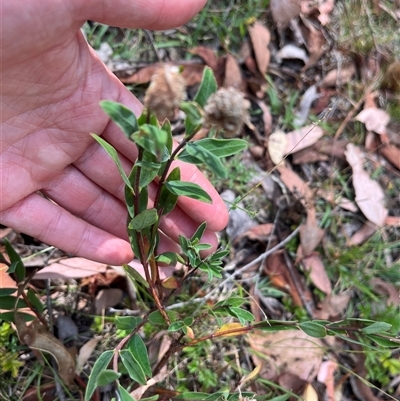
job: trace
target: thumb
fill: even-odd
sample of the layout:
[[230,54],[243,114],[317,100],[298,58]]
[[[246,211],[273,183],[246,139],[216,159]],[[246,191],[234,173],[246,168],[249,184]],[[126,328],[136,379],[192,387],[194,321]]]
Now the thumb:
[[109,25],[130,28],[140,28],[158,30],[166,29],[179,26],[185,23],[198,13],[205,4],[207,0],[115,0],[111,1],[107,0],[90,0],[86,1],[78,1],[79,4],[77,18],[94,21]]

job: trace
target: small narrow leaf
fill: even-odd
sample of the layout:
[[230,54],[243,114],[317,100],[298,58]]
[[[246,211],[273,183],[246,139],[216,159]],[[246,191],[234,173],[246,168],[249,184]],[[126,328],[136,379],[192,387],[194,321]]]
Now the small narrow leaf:
[[122,362],[127,370],[129,375],[131,379],[143,385],[145,385],[147,381],[145,375],[141,366],[134,356],[133,355],[129,350],[123,350],[119,352]]
[[180,288],[180,284],[176,277],[171,276],[169,277],[168,277],[161,282],[162,287],[168,289],[176,289]]
[[196,231],[191,238],[191,242],[194,242],[195,240],[200,241],[202,236],[203,236],[205,230],[207,226],[207,223],[205,222],[203,222],[197,229]]
[[209,203],[212,203],[212,199],[207,192],[202,189],[199,185],[190,182],[178,181],[171,181],[164,184],[170,192],[176,195],[181,196],[186,196],[190,198]]
[[133,218],[129,224],[129,228],[134,230],[136,231],[140,231],[147,227],[149,227],[156,223],[158,219],[158,217],[156,209],[152,208],[153,209],[149,209],[145,210],[138,215]]
[[[5,296],[1,297],[0,302],[0,308],[4,310],[12,310],[16,307],[18,309],[29,307],[23,299],[19,299],[16,296],[12,295],[7,295],[9,296]],[[18,299],[18,303],[17,300],[17,298]]]
[[232,307],[229,307],[230,312],[231,312],[239,319],[246,322],[255,320],[255,318],[253,314],[246,310],[238,307]]
[[204,107],[208,99],[211,95],[217,91],[217,83],[214,76],[213,72],[210,67],[205,67],[201,83],[197,93],[195,96],[194,101],[198,103],[202,107]]
[[[33,289],[28,289],[27,294],[27,298],[28,298],[30,302],[36,310],[37,311],[40,313],[42,313],[44,309],[44,304],[38,299],[36,295],[32,290]],[[1,305],[1,300],[0,302],[0,307]]]
[[374,334],[370,334],[366,336],[377,344],[382,347],[386,347],[390,348],[394,347],[398,348],[400,345],[400,340],[396,338],[392,338],[384,336],[382,336]]
[[102,138],[99,136],[95,134],[91,134],[91,135],[103,148],[110,156],[113,160],[117,167],[121,177],[126,185],[130,188],[134,194],[134,190],[125,172],[122,167],[122,165],[117,153],[116,149],[107,142]]
[[16,252],[6,237],[3,240],[6,250],[7,254],[9,257],[10,261],[12,264],[8,270],[8,273],[15,273],[17,278],[18,282],[22,282],[24,280],[25,276],[25,268],[22,260],[18,253]]
[[169,154],[173,153],[172,152],[173,146],[173,139],[171,125],[169,120],[167,118],[163,123],[161,129],[167,133],[166,147]]
[[[239,139],[222,139],[206,138],[194,142],[198,146],[210,152],[218,158],[221,158],[231,156],[245,149],[249,145],[246,141]],[[201,164],[202,162],[200,159],[190,154],[187,150],[187,147],[178,155],[178,159],[189,163],[196,164]]]
[[322,338],[326,336],[327,332],[324,326],[315,322],[311,321],[307,322],[305,322],[299,323],[299,327],[307,334],[313,337],[318,338]]
[[374,323],[368,326],[361,329],[360,331],[365,334],[375,334],[382,333],[386,332],[392,328],[392,325],[388,323],[384,322],[374,322]]
[[184,324],[184,322],[182,321],[177,321],[173,323],[168,327],[168,331],[171,332],[177,331],[183,328]]
[[184,259],[178,254],[174,252],[165,252],[161,254],[156,256],[156,258],[155,258],[157,262],[167,264],[165,265],[170,265],[174,264],[178,261],[181,263],[185,263]]
[[[0,297],[8,296],[16,292],[16,288],[0,288]],[[0,307],[1,305],[1,300],[0,302]]]
[[[149,124],[145,124],[140,127],[140,131],[134,133],[131,137],[135,143],[147,151],[159,158],[167,144],[168,140],[168,134],[160,128]],[[163,159],[159,161],[164,161]]]
[[204,148],[200,146],[195,142],[194,142],[187,145],[185,150],[192,156],[200,160],[213,172],[219,177],[225,179],[227,178],[227,171],[220,159],[211,152]]
[[121,330],[125,330],[130,332],[134,330],[142,321],[143,320],[139,317],[129,316],[116,316],[115,321],[117,328]]
[[[172,211],[175,207],[179,196],[172,193],[163,185],[161,189],[160,195],[160,199],[158,204],[158,208],[162,208],[162,215],[165,215]],[[165,182],[176,181],[180,181],[180,171],[179,167],[175,167],[169,174]]]
[[108,350],[101,354],[99,358],[96,361],[94,365],[90,374],[86,389],[84,401],[90,401],[92,396],[95,392],[97,380],[98,375],[104,370],[106,369],[113,356],[114,352],[113,350]]
[[146,376],[151,377],[152,373],[148,355],[146,347],[141,337],[136,333],[129,341],[127,347],[140,365],[142,369]]
[[123,265],[124,270],[127,275],[129,278],[133,283],[137,281],[139,283],[146,288],[149,288],[149,284],[148,283],[135,269],[128,265]]
[[203,124],[203,120],[201,112],[197,103],[193,102],[183,102],[180,106],[181,110],[186,114],[185,123],[185,136],[190,137],[194,134],[199,131]]
[[115,381],[116,380],[121,376],[121,374],[112,370],[106,369],[102,371],[101,371],[97,377],[96,384],[98,386],[104,386]]
[[135,400],[129,393],[126,389],[124,389],[119,383],[118,388],[119,396],[120,396],[119,400],[122,401],[135,401]]
[[136,117],[134,113],[122,104],[110,101],[101,101],[100,105],[103,109],[110,117],[121,129],[128,138],[132,134],[138,130],[138,125]]

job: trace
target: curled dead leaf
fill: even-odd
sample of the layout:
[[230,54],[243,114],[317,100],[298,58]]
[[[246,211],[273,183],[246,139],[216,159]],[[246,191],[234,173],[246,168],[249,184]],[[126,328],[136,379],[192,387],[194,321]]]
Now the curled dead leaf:
[[257,64],[260,73],[264,76],[266,73],[269,65],[270,59],[270,52],[268,48],[270,43],[271,37],[269,30],[260,22],[256,21],[253,26],[249,27],[249,32]]
[[223,325],[217,330],[215,331],[213,335],[215,336],[222,337],[228,337],[246,334],[249,330],[249,328],[237,322],[231,322],[233,323],[228,323]]
[[365,124],[365,126],[368,131],[372,131],[378,134],[382,134],[386,133],[386,127],[390,120],[390,116],[384,110],[374,107],[368,107],[361,111],[355,118],[356,120],[361,122]]
[[286,134],[282,131],[276,131],[269,136],[268,141],[268,152],[272,162],[276,165],[282,162],[286,153],[288,146],[288,140]]
[[57,363],[59,370],[59,375],[66,383],[70,384],[74,381],[75,375],[75,361],[60,340],[59,340],[51,333],[37,320],[33,321],[31,325],[27,326],[23,318],[19,312],[15,312],[15,323],[17,330],[18,337],[22,343],[28,345],[30,348],[39,350],[51,354]]
[[356,196],[355,200],[358,206],[368,220],[379,227],[381,227],[385,224],[385,220],[388,214],[388,210],[384,205],[384,193],[377,181],[371,179],[363,168],[364,156],[361,149],[352,144],[348,144],[345,152],[346,158],[353,171],[353,184]]
[[271,0],[270,5],[272,16],[274,21],[277,25],[279,29],[285,29],[289,24],[290,20],[296,17],[300,14],[301,9],[300,5],[302,0]]
[[312,253],[302,259],[302,263],[306,271],[310,273],[310,278],[314,285],[323,292],[328,295],[332,292],[332,288],[330,280],[327,274],[321,257],[319,253]]

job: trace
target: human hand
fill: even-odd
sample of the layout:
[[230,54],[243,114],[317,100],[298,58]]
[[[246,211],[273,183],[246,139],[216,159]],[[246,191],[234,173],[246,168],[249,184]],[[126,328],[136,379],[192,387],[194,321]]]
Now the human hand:
[[[126,232],[126,209],[123,203],[124,187],[118,172],[110,158],[88,133],[93,132],[100,135],[116,148],[125,167],[129,171],[136,156],[136,148],[100,109],[99,102],[105,99],[122,103],[139,115],[142,108],[140,103],[103,64],[83,38],[80,28],[87,19],[110,25],[133,28],[164,29],[179,25],[190,19],[204,4],[205,0],[115,0],[111,2],[104,0],[4,0],[2,8],[2,38],[1,104],[0,223],[74,254],[110,264],[127,263],[133,256]],[[195,182],[208,192],[214,201],[210,205],[187,198],[181,198],[176,209],[164,218],[160,226],[165,235],[161,247],[175,250],[178,234],[190,236],[201,222],[207,221],[209,227],[202,239],[216,246],[217,242],[214,232],[220,230],[226,225],[228,216],[223,202],[213,187],[193,165],[185,165],[181,172],[182,180]],[[155,183],[149,192],[155,193]]]

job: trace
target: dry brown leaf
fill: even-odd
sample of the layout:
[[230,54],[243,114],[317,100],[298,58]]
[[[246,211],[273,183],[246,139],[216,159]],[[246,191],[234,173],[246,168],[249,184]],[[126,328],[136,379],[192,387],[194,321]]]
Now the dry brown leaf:
[[[278,288],[290,293],[291,296],[295,305],[300,306],[304,305],[291,276],[288,271],[283,254],[280,252],[275,252],[266,259],[264,266],[264,272],[269,278],[272,284]],[[296,280],[299,287],[303,284],[300,275],[300,273],[296,270],[294,270],[296,276]],[[308,291],[308,289],[304,289],[304,292]]]
[[318,305],[318,309],[316,309],[315,314],[315,318],[325,320],[338,320],[343,318],[344,313],[348,306],[352,295],[348,292],[334,295],[329,295],[325,298],[323,302]]
[[280,174],[280,179],[285,185],[295,196],[303,205],[307,210],[314,209],[313,204],[313,194],[307,183],[302,180],[296,173],[289,168],[281,165],[276,168]]
[[119,288],[109,288],[100,290],[95,299],[95,312],[98,316],[104,314],[104,309],[115,306],[121,302],[123,297],[123,291]]
[[223,86],[226,88],[232,87],[239,90],[244,90],[243,85],[244,86],[240,68],[238,63],[236,59],[231,54],[227,54],[226,58],[225,69],[225,73]]
[[400,296],[399,291],[393,284],[383,281],[381,278],[375,277],[370,280],[370,282],[373,286],[375,292],[379,293],[379,294],[387,296],[386,300],[386,304],[389,306],[392,305],[396,307],[399,306],[400,302]]
[[338,206],[345,210],[352,211],[350,212],[356,213],[359,209],[355,203],[346,198],[341,198],[338,204]]
[[206,64],[208,66],[214,71],[217,69],[218,59],[216,55],[214,50],[210,48],[202,46],[197,46],[199,47],[192,48],[190,51],[191,54],[197,55],[203,59],[203,60]]
[[78,354],[77,361],[76,373],[78,374],[83,370],[84,366],[91,356],[99,341],[100,340],[96,338],[92,338],[86,342],[80,349]]
[[[266,372],[263,368],[262,378],[273,380],[283,373],[298,375],[301,379],[311,381],[316,377],[320,367],[324,353],[324,351],[321,340],[316,338],[312,338],[302,331],[290,330],[270,333],[256,332],[248,334],[248,338],[251,348],[261,355],[265,356],[266,364]],[[260,357],[253,358],[257,365],[260,361]]]
[[310,147],[310,148],[303,149],[295,153],[293,153],[292,158],[292,164],[295,165],[299,165],[307,163],[313,163],[321,161],[327,161],[331,158],[327,155],[319,152]]
[[296,17],[300,14],[301,8],[300,6],[301,0],[270,0],[270,6],[273,19],[279,29],[285,29],[289,24],[290,20]]
[[249,27],[249,33],[253,47],[254,52],[259,72],[263,75],[266,74],[269,65],[270,59],[270,52],[268,48],[270,42],[271,36],[269,31],[260,21],[256,21],[253,26]]
[[338,367],[338,363],[332,360],[328,360],[321,363],[320,369],[318,373],[317,380],[325,385],[326,389],[327,401],[335,401],[335,379],[334,374]]
[[400,149],[390,144],[384,144],[380,147],[379,148],[379,152],[394,166],[399,170],[400,170]]
[[282,162],[286,153],[287,149],[287,145],[288,141],[287,136],[283,131],[276,131],[269,136],[268,141],[268,152],[271,159],[274,164],[277,165]]
[[70,278],[82,278],[91,276],[100,273],[105,273],[107,269],[107,265],[89,260],[84,258],[74,257],[75,258],[64,259],[50,265],[44,268],[37,272],[33,278],[40,280],[47,279]]
[[[387,216],[387,218],[385,220],[385,225],[394,226],[400,226],[400,216]],[[0,287],[1,289],[1,284]]]
[[313,284],[319,289],[323,292],[328,295],[332,293],[332,288],[330,280],[326,272],[323,262],[319,253],[315,252],[311,254],[302,258],[302,264],[304,265],[304,269],[309,272],[310,278]]
[[364,156],[361,149],[352,144],[348,144],[345,152],[346,158],[353,171],[353,184],[356,196],[355,200],[358,206],[368,220],[379,227],[381,227],[385,224],[385,220],[388,214],[388,210],[384,205],[384,193],[378,182],[371,179],[363,168]]
[[264,223],[266,224],[262,224],[256,225],[250,228],[244,233],[239,236],[238,240],[243,238],[244,237],[248,238],[249,240],[263,242],[269,241],[268,240],[272,232],[274,224],[270,223]]
[[276,61],[280,63],[282,59],[297,59],[302,60],[306,65],[309,59],[309,58],[305,50],[304,49],[292,44],[287,44],[276,53],[275,57]]
[[330,87],[341,86],[347,83],[352,79],[356,72],[355,66],[352,64],[348,66],[338,69],[331,70],[322,80],[319,85],[325,87]]
[[248,333],[249,329],[249,327],[243,325],[237,322],[230,322],[232,323],[227,323],[223,325],[213,333],[214,336],[223,337],[229,337],[241,335]]
[[308,256],[312,254],[312,253],[321,241],[325,233],[325,231],[318,226],[315,215],[315,209],[308,209],[306,223],[300,226],[300,238],[301,252],[301,256]]
[[50,353],[56,361],[58,366],[58,372],[60,376],[66,383],[70,384],[74,381],[75,375],[75,361],[60,340],[59,340],[43,326],[38,320],[34,320],[30,326],[27,326],[23,318],[18,311],[15,315],[15,324],[17,329],[17,333],[21,343],[28,345],[30,348],[44,352]]
[[287,146],[284,154],[289,154],[297,152],[301,150],[309,147],[313,145],[324,135],[324,131],[321,127],[313,125],[309,125],[300,129],[292,131],[286,134],[287,140]]
[[374,107],[368,107],[361,111],[355,118],[356,120],[361,122],[365,124],[365,126],[368,131],[372,131],[378,134],[385,134],[387,125],[390,120],[390,116],[384,110]]
[[376,226],[371,223],[365,223],[359,230],[353,234],[351,238],[347,241],[348,246],[356,246],[361,244],[367,240],[369,238],[376,232],[377,228],[377,226]]
[[297,395],[300,395],[303,391],[306,385],[307,385],[307,381],[294,374],[290,373],[284,373],[279,376],[278,380],[277,380],[279,385]]
[[[309,30],[307,34],[307,40],[306,44],[309,55],[309,59],[303,69],[303,71],[315,65],[326,51],[326,47],[325,46],[326,40],[322,30],[316,28],[313,23],[309,23],[305,25],[307,26]],[[303,22],[306,20],[304,18]]]

